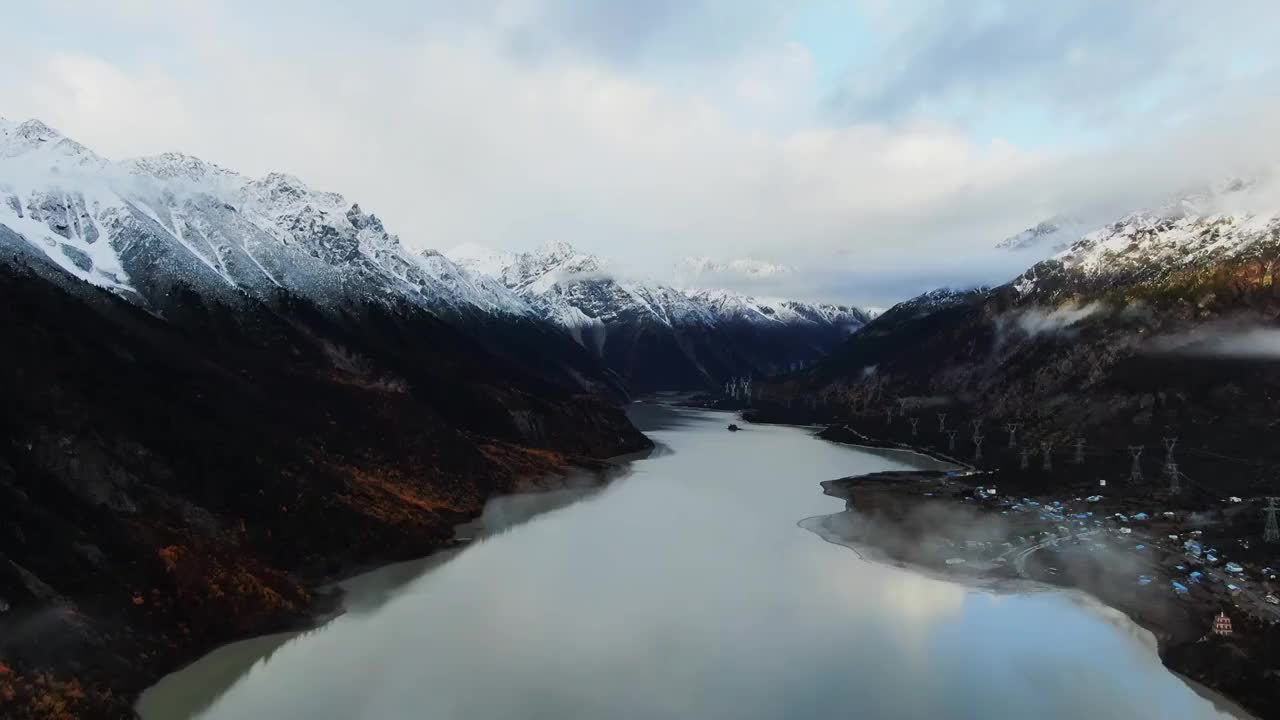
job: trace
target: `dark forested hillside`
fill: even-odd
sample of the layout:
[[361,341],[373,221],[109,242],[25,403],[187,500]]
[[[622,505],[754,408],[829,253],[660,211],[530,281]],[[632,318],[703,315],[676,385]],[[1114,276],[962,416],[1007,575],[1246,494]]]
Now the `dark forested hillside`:
[[315,581],[359,564],[420,555],[448,540],[458,519],[477,513],[485,499],[523,475],[553,471],[576,458],[601,458],[648,445],[613,402],[611,381],[564,335],[517,327],[507,348],[490,348],[491,333],[443,322],[425,310],[372,303],[335,312],[283,294],[275,304],[245,298],[233,307],[176,289],[162,318],[88,284],[54,283],[60,270],[23,256],[0,262],[0,325],[5,343],[0,358],[0,702],[5,717],[127,717],[131,694],[196,654],[226,640],[296,624],[324,603],[307,590]]

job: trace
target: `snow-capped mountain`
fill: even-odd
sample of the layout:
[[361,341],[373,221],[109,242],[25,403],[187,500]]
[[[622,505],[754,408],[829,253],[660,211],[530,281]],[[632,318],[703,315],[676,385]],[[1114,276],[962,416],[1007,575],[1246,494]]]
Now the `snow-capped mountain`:
[[745,373],[773,373],[820,356],[870,319],[863,311],[853,307],[758,298],[720,290],[682,290],[660,283],[628,278],[611,270],[605,261],[562,242],[553,242],[527,253],[503,253],[468,245],[449,251],[450,257],[463,267],[501,281],[544,318],[568,330],[578,342],[591,349],[636,386],[647,389],[716,384],[726,376]]
[[[1044,258],[1066,254],[1083,240],[1095,240],[1118,231],[1123,234],[1125,227],[1150,235],[1149,231],[1164,232],[1160,227],[1171,227],[1174,222],[1188,228],[1211,218],[1234,217],[1241,220],[1260,214],[1271,214],[1270,208],[1277,206],[1280,195],[1267,176],[1246,178],[1230,178],[1167,196],[1138,211],[1126,212],[1124,208],[1056,215],[997,243],[995,248]],[[1156,249],[1153,244],[1148,250]]]
[[[474,247],[455,248],[451,258],[431,250],[411,251],[374,215],[340,194],[313,189],[296,176],[275,172],[256,179],[179,152],[112,162],[37,120],[21,123],[0,121],[0,256],[22,264],[43,263],[58,268],[61,283],[88,282],[164,317],[190,296],[231,306],[297,297],[333,311],[372,303],[393,310],[411,307],[481,325],[490,317],[535,324],[569,343],[568,336],[640,389],[716,386],[728,375],[772,373],[819,357],[869,318],[856,308],[757,298],[721,291],[689,290],[626,278],[598,258],[559,241],[530,253],[505,254]],[[736,261],[724,267],[759,274],[785,271],[779,266]],[[482,341],[498,352],[511,352],[514,344],[490,327]]]
[[1216,185],[1208,190],[1186,195],[1153,209],[1134,212],[1085,235],[1049,260],[1034,266],[1011,283],[1021,295],[1054,295],[1066,292],[1100,292],[1110,287],[1155,285],[1214,272],[1215,268],[1233,267],[1266,257],[1280,247],[1280,215],[1262,183],[1237,180]]
[[[1269,195],[1263,182],[1231,182],[1123,216],[1084,235],[1056,257],[1039,262],[1005,285],[965,292],[937,290],[892,307],[807,373],[787,377],[768,390],[786,403],[780,416],[797,423],[833,413],[858,427],[858,417],[875,418],[872,432],[949,448],[945,433],[916,433],[903,422],[892,428],[882,419],[884,408],[897,402],[927,418],[926,404],[948,414],[948,423],[974,421],[975,435],[1017,422],[1019,448],[1000,442],[985,461],[1004,468],[1027,467],[1018,449],[1037,446],[1045,453],[1083,439],[1093,450],[1096,466],[1057,477],[1044,473],[1035,483],[1071,485],[1128,472],[1132,447],[1158,447],[1179,435],[1179,448],[1192,448],[1187,475],[1206,480],[1194,493],[1260,493],[1280,458],[1273,446],[1256,440],[1274,430],[1280,379],[1276,338],[1280,333],[1280,197]],[[1134,490],[1164,503],[1160,482]],[[817,413],[784,412],[817,404]],[[973,443],[963,450],[976,455]]]
[[1087,231],[1097,226],[1080,218],[1060,215],[1041,222],[997,243],[996,248],[1012,251],[1058,252],[1069,246]]
[[[724,290],[693,289],[681,290],[656,282],[627,279],[615,274],[600,257],[581,252],[568,243],[562,241],[547,244],[534,251],[525,253],[502,253],[471,245],[461,246],[447,252],[450,257],[468,270],[497,279],[537,307],[550,319],[571,324],[579,313],[606,322],[636,308],[658,322],[670,325],[742,322],[776,325],[811,324],[841,326],[854,330],[869,319],[863,311],[855,307],[749,296]],[[602,285],[602,292],[574,291],[573,286]]]
[[358,299],[409,303],[436,311],[531,316],[531,309],[498,281],[469,273],[434,251],[412,252],[384,227],[380,220],[337,193],[316,191],[294,176],[276,172],[255,180],[188,155],[173,153],[111,162],[35,119],[18,124],[0,120],[0,228],[10,231],[0,237],[11,251],[43,257],[73,276],[160,311],[177,284],[214,296],[247,295],[266,299],[281,289],[329,307]]
[[779,324],[792,326],[810,324],[824,326],[841,327],[851,332],[859,328],[871,319],[869,313],[858,307],[825,303],[811,303],[775,298],[759,298],[723,290],[694,289],[685,291],[685,295],[696,302],[711,309],[718,322],[741,322],[769,326]]

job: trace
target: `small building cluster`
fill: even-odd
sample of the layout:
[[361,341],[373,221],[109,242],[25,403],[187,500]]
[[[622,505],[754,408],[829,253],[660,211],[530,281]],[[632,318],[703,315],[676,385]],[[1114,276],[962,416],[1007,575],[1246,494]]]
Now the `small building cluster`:
[[1221,636],[1231,636],[1233,632],[1231,620],[1226,614],[1221,612],[1215,617],[1213,630],[1214,634]]

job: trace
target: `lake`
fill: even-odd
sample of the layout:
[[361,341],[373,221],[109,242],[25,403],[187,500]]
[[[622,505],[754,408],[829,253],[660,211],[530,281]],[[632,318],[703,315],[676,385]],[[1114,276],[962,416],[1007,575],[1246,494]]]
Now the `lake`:
[[138,703],[143,720],[182,718],[414,718],[483,720],[504,718],[786,718],[935,719],[1050,718],[1175,720],[1230,717],[1160,665],[1152,636],[1117,613],[1075,593],[1056,590],[996,593],[869,561],[798,526],[806,518],[844,511],[843,501],[822,495],[818,482],[849,475],[908,467],[899,460],[819,440],[809,428],[745,425],[741,433],[725,431],[731,415],[642,403],[631,406],[633,420],[659,445],[651,455],[629,462],[602,488],[579,481],[552,493],[496,499],[479,522],[458,532],[476,540],[457,551],[376,571],[346,583],[348,612],[308,632],[259,638],[227,646],[157,684]]

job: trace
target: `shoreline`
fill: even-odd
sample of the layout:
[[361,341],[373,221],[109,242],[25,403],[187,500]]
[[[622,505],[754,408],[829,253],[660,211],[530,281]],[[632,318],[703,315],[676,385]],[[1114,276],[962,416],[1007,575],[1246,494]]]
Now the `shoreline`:
[[[924,559],[897,551],[886,536],[871,532],[852,538],[826,525],[841,514],[806,519],[799,524],[829,542],[849,548],[866,561],[907,568],[929,576],[997,592],[1018,592],[1008,585],[1025,582],[1081,594],[1120,613],[1153,637],[1161,664],[1221,710],[1247,720],[1265,717],[1266,706],[1259,698],[1271,695],[1252,686],[1242,688],[1192,673],[1218,650],[1223,640],[1196,626],[1195,613],[1204,613],[1213,602],[1203,601],[1192,603],[1166,595],[1152,606],[1151,595],[1140,598],[1119,589],[1133,580],[1116,572],[1084,583],[1066,573],[1059,574],[1056,567],[1034,557],[1031,571],[1019,570],[1007,562],[977,568],[965,557],[953,565],[937,555]],[[822,482],[823,493],[846,501],[846,513],[869,514],[879,521],[910,524],[911,516],[921,504],[939,504],[963,509],[971,504],[958,498],[982,486],[985,481],[995,480],[997,475],[922,447],[874,440],[845,425],[827,425],[816,437],[879,454],[907,455],[953,466],[953,472],[935,469],[857,475]],[[856,507],[859,494],[869,507]],[[764,424],[785,424],[749,419],[743,421]],[[819,530],[807,525],[814,522],[824,523]],[[906,527],[908,537],[914,529]]]
[[[819,516],[807,517],[797,525],[814,533],[827,542],[849,550],[865,562],[887,565],[908,570],[919,575],[946,582],[957,583],[971,589],[997,593],[1016,593],[1028,591],[1022,585],[1060,592],[1067,592],[1121,613],[1138,627],[1151,635],[1158,657],[1165,642],[1157,632],[1143,624],[1124,610],[1109,604],[1102,598],[1078,587],[1051,584],[1041,581],[978,573],[967,574],[897,559],[873,543],[853,542],[824,526],[818,529],[811,527],[832,516]],[[1260,720],[1254,713],[1229,696],[1166,665],[1161,657],[1162,666],[1176,676],[1197,694],[1211,703],[1221,712],[1225,712],[1240,720]]]
[[[398,568],[416,566],[409,581],[446,562],[489,534],[484,532],[473,532],[492,502],[524,497],[550,496],[554,493],[580,490],[584,495],[607,486],[632,460],[644,457],[653,452],[657,446],[601,459],[587,458],[572,461],[560,470],[552,474],[527,476],[514,481],[511,491],[490,496],[480,510],[454,524],[449,539],[419,555],[380,562],[367,562],[345,567],[306,586],[316,600],[311,611],[270,631],[231,639],[204,650],[186,662],[169,670],[136,693],[129,703],[138,717],[145,698],[174,677],[217,654],[246,644],[280,639],[282,645],[297,637],[318,629],[358,608],[348,604],[355,596],[350,585],[385,574]],[[523,522],[557,507],[549,507],[519,520]]]

